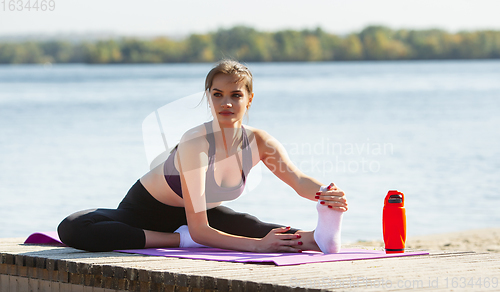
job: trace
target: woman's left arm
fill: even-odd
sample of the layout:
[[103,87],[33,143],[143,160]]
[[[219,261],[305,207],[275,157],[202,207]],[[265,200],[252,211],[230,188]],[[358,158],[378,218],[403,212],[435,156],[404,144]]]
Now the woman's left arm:
[[[311,177],[305,174],[292,163],[288,156],[286,150],[280,142],[263,130],[255,129],[255,135],[261,161],[281,180],[291,187],[302,197],[315,201],[325,201],[325,204],[331,206],[331,208],[343,211],[347,211],[347,203],[344,192],[333,183],[326,185]],[[328,188],[322,192],[319,191],[321,186],[327,186]]]

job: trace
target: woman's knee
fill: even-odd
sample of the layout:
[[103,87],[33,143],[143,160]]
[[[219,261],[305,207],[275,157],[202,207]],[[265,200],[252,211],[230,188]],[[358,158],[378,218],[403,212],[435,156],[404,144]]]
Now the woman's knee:
[[64,219],[59,225],[57,229],[60,240],[65,244],[69,246],[82,249],[81,246],[88,234],[91,228],[92,222],[90,213],[96,211],[96,209],[91,209],[74,213]]

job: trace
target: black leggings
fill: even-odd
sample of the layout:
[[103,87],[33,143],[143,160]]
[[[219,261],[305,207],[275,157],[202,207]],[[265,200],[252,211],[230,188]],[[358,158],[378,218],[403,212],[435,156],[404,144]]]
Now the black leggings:
[[[171,233],[182,225],[187,225],[185,210],[183,207],[175,207],[164,204],[155,199],[138,180],[131,188],[117,209],[94,209],[77,212],[64,219],[58,226],[58,233],[62,242],[68,246],[87,251],[109,251],[121,249],[140,249],[145,247],[145,235],[143,230],[147,230]],[[251,215],[243,213],[238,213],[225,206],[219,206],[206,211],[210,226],[218,230],[235,235],[257,238],[261,238],[267,235],[270,230],[283,226],[281,225],[266,223]],[[295,233],[299,229],[291,229],[286,233]]]

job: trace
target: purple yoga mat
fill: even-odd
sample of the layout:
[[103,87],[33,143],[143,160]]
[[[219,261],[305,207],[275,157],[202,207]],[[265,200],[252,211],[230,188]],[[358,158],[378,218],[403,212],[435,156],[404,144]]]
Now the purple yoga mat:
[[169,248],[167,249],[149,249],[127,250],[116,250],[119,252],[148,255],[157,256],[174,257],[194,259],[251,263],[273,263],[278,266],[303,264],[310,263],[358,260],[408,256],[423,255],[427,255],[427,252],[411,252],[396,254],[387,254],[383,251],[356,249],[342,249],[339,253],[333,254],[324,254],[320,252],[310,251],[305,251],[301,253],[260,253],[242,252],[212,248]]
[[25,241],[24,243],[27,244],[41,244],[60,245],[64,245],[59,238],[58,234],[55,230],[51,232],[39,232],[31,234]]
[[[383,251],[358,249],[342,249],[339,253],[333,254],[325,254],[313,251],[305,251],[301,253],[260,253],[242,252],[212,248],[160,248],[154,249],[119,250],[117,252],[155,256],[174,257],[192,259],[238,262],[247,263],[273,263],[280,266],[287,265],[293,265],[309,263],[357,260],[423,255],[430,254],[426,252],[410,252],[395,254],[387,254]],[[42,232],[36,233],[29,236],[25,243],[54,244],[62,244],[56,232]]]

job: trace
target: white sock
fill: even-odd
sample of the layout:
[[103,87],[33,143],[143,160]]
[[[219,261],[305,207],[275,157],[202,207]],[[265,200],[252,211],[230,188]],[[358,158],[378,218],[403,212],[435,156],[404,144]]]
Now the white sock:
[[208,247],[203,245],[199,244],[192,240],[191,236],[190,235],[189,230],[187,225],[182,225],[176,230],[172,233],[179,233],[180,237],[180,242],[179,247],[183,248],[187,248],[196,247],[196,248],[203,247]]
[[[314,232],[314,238],[317,244],[323,253],[337,253],[340,251],[341,241],[341,226],[342,222],[343,212],[331,209],[326,205],[320,204],[319,200],[317,204],[318,218],[318,223],[316,228]],[[326,186],[322,186],[320,191],[324,191],[326,188]]]

